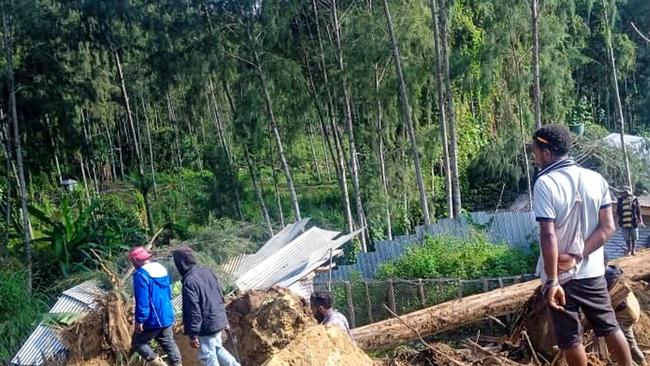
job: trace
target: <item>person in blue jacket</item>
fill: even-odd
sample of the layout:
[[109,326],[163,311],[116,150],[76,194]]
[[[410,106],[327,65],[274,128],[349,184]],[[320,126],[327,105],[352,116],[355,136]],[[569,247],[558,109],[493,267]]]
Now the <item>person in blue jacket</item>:
[[158,366],[163,366],[167,365],[148,344],[155,339],[166,353],[170,362],[174,366],[182,366],[181,354],[174,339],[173,326],[175,322],[174,310],[171,302],[172,298],[170,278],[165,267],[159,263],[152,261],[152,254],[142,247],[136,247],[131,250],[128,257],[136,269],[133,275],[133,289],[135,299],[134,332],[132,339],[132,349],[145,359],[149,365]]

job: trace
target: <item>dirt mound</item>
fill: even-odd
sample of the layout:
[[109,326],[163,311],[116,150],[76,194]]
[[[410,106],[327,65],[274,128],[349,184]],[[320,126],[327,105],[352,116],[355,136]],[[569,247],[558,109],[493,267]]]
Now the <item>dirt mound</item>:
[[373,360],[356,346],[347,334],[337,327],[331,326],[322,326],[318,325],[309,328],[303,332],[286,347],[267,361],[263,366],[333,366],[344,365],[367,366],[378,365]]
[[107,360],[100,358],[94,358],[83,361],[80,361],[72,364],[68,363],[68,365],[77,366],[112,366],[113,364]]
[[315,321],[312,316],[307,302],[299,296],[286,289],[276,287],[266,290],[252,290],[233,300],[227,306],[227,310],[231,328],[231,332],[237,345],[237,349],[243,365],[260,365],[273,355],[284,348],[309,326],[314,325]]
[[114,364],[126,359],[131,347],[131,331],[129,318],[132,313],[131,305],[119,291],[111,291],[107,296],[98,299],[98,306],[80,320],[69,326],[59,331],[59,338],[70,350],[67,363],[73,365],[89,365]]

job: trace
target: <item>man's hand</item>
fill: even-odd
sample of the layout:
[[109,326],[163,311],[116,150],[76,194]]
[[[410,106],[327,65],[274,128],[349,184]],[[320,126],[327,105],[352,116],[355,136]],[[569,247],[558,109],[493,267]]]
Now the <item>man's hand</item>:
[[195,337],[196,338],[190,338],[190,344],[192,348],[198,348],[200,347],[200,343],[199,339]]
[[552,309],[560,311],[564,311],[564,307],[566,304],[565,294],[563,288],[559,285],[548,287],[547,292],[547,297],[549,305]]
[[139,323],[135,323],[134,326],[134,332],[136,333],[140,333],[144,331],[143,324]]
[[559,254],[558,255],[558,273],[560,273],[568,271],[573,268],[577,265],[577,261],[576,259],[573,255],[565,253],[561,253]]

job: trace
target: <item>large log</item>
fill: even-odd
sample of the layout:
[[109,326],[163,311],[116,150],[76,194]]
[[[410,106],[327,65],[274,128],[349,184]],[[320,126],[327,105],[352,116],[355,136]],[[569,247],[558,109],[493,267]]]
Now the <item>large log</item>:
[[[490,316],[496,317],[517,312],[529,299],[540,284],[539,280],[533,280],[499,289],[443,303],[401,316],[402,320],[408,323],[420,332],[422,336],[428,336],[486,319]],[[369,350],[392,347],[407,342],[417,340],[418,336],[398,319],[388,319],[351,330],[359,347],[365,350]],[[626,257],[615,262],[623,269],[629,279],[638,280],[650,277],[650,250],[646,250],[633,257]]]

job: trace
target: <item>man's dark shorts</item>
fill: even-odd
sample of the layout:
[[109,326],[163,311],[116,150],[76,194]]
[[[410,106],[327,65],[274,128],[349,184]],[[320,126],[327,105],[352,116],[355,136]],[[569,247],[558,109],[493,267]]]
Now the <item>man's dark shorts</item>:
[[565,292],[566,304],[563,311],[550,310],[557,343],[559,348],[564,349],[573,348],[581,343],[582,327],[579,314],[581,309],[592,327],[596,336],[602,337],[611,335],[617,332],[619,328],[611,303],[610,297],[604,277],[572,280],[562,286]]

